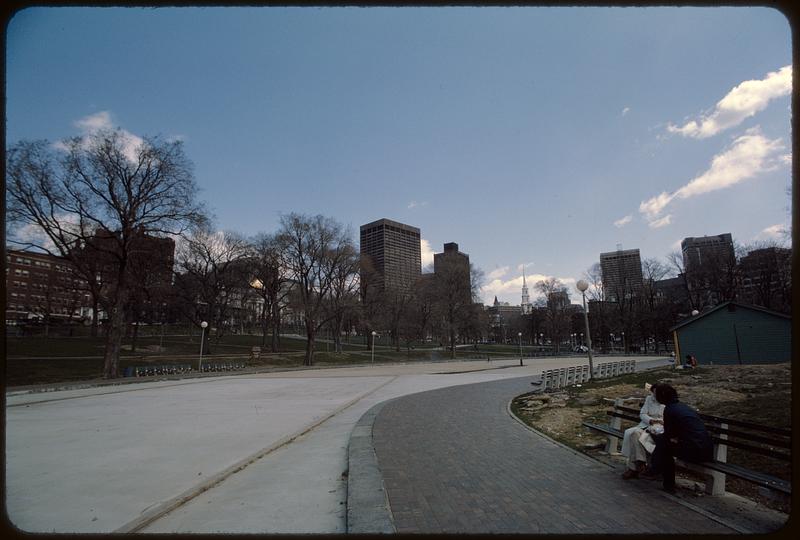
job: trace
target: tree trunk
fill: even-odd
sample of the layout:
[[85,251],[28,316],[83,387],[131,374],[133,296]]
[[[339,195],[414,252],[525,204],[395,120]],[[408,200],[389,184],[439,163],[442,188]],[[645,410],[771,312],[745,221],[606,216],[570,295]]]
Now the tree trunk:
[[343,353],[342,345],[341,340],[341,331],[342,323],[341,319],[336,319],[334,326],[334,342],[335,348],[334,346],[335,353],[339,354]]
[[131,352],[135,352],[136,348],[137,339],[138,335],[139,327],[138,323],[133,323],[132,339],[131,346]]
[[304,365],[309,366],[313,366],[314,343],[314,339],[315,335],[313,325],[307,321],[307,344],[305,356],[304,361]]
[[106,344],[104,356],[104,370],[103,377],[106,379],[116,378],[118,375],[118,369],[122,340],[125,332],[124,315],[124,301],[120,294],[111,308],[109,316],[109,323],[106,338]]
[[[269,311],[267,307],[267,303],[265,302],[262,308],[261,319],[261,329],[262,333],[261,346],[262,350],[266,350],[267,339],[267,335],[270,323]],[[273,352],[275,352],[273,347]]]
[[99,310],[99,303],[94,294],[92,296],[93,300],[91,329],[90,333],[91,337],[95,338],[98,336]]

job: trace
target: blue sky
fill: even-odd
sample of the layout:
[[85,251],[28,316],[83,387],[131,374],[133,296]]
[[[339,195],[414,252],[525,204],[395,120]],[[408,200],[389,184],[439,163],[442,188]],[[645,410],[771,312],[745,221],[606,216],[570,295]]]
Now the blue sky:
[[791,168],[791,29],[781,12],[765,8],[28,8],[11,19],[7,33],[7,142],[44,138],[53,141],[108,125],[135,134],[183,138],[204,198],[215,212],[217,228],[249,234],[275,230],[282,212],[321,213],[350,225],[357,241],[358,225],[385,217],[420,227],[424,241],[423,258],[454,241],[486,275],[483,298],[519,303],[522,264],[530,285],[545,275],[563,279],[576,300],[573,284],[604,250],[639,248],[643,258],[664,258],[683,237],[729,232],[742,244],[765,240],[789,223]]

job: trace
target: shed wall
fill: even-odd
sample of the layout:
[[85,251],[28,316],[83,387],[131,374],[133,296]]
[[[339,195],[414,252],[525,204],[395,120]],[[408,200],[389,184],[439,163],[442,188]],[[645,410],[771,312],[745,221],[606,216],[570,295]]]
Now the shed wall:
[[700,364],[734,364],[739,363],[748,364],[789,362],[791,358],[791,320],[766,313],[737,306],[735,312],[723,308],[677,330],[681,355],[693,354]]

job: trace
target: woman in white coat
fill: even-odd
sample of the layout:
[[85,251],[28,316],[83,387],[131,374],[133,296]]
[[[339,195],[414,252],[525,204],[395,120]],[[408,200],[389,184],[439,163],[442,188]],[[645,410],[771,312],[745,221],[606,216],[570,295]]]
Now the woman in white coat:
[[625,430],[621,452],[623,456],[627,457],[627,469],[623,475],[624,479],[636,478],[645,467],[648,453],[652,452],[654,448],[654,443],[649,431],[657,431],[663,428],[663,415],[664,405],[659,403],[655,397],[655,391],[657,384],[652,385],[646,384],[645,387],[651,392],[646,398],[640,412],[641,423]]

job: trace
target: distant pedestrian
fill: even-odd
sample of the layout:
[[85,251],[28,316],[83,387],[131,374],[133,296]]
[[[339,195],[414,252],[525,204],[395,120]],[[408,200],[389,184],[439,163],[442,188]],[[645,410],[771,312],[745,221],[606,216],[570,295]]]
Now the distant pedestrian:
[[689,362],[692,368],[698,367],[697,366],[697,360],[695,356],[690,354],[689,357]]
[[685,404],[679,402],[677,391],[669,384],[659,384],[655,393],[656,400],[664,405],[664,433],[659,435],[653,435],[655,446],[651,460],[651,468],[645,476],[654,477],[659,474],[662,476],[662,484],[665,491],[675,493],[675,471],[674,456],[691,463],[698,463],[713,460],[713,442],[702,420],[694,409]]

